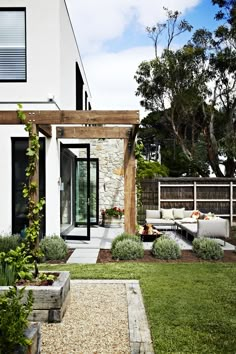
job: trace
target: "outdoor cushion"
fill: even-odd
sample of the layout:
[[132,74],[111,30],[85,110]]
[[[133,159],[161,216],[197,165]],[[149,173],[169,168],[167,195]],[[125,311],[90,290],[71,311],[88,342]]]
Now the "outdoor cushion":
[[186,217],[182,219],[181,222],[182,223],[195,223],[198,221],[194,218],[188,217]]
[[229,229],[228,220],[219,218],[220,219],[208,220],[198,220],[198,237],[229,237]]
[[161,218],[160,211],[161,210],[146,210],[146,218],[156,219],[160,219]]
[[191,213],[192,215],[193,210],[184,210],[184,218],[191,217]]
[[162,217],[162,219],[174,219],[173,210],[174,209],[161,209]]
[[151,218],[147,218],[145,219],[146,223],[154,225],[161,225],[159,226],[166,225],[174,225],[175,223],[175,221],[170,219],[161,219]]
[[184,212],[185,208],[173,208],[173,211],[174,219],[183,219],[184,217]]

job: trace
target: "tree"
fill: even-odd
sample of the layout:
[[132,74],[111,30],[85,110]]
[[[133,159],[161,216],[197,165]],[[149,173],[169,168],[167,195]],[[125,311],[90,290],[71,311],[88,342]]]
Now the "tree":
[[[185,157],[180,147],[176,142],[176,139],[172,133],[171,135],[171,128],[169,122],[165,118],[164,114],[161,114],[161,112],[154,112],[147,115],[143,120],[138,133],[138,137],[143,143],[145,148],[146,143],[152,144],[157,140],[160,145],[161,164],[167,167],[169,171],[168,176],[173,177],[198,175],[194,167]],[[147,153],[144,150],[144,154],[147,159]]]
[[[141,62],[135,76],[138,86],[136,94],[142,97],[141,105],[153,112],[158,112],[160,116],[165,117],[164,125],[175,139],[177,144],[181,149],[185,159],[192,168],[193,173],[208,177],[211,168],[216,176],[223,177],[224,176],[231,177],[235,175],[236,141],[235,116],[236,96],[235,92],[236,78],[236,49],[234,24],[235,6],[235,1],[223,1],[222,7],[227,6],[227,11],[218,13],[218,19],[223,17],[228,20],[213,33],[203,29],[196,31],[191,40],[183,47],[175,51],[170,49],[168,43],[166,48],[160,56],[148,62]],[[225,172],[222,172],[221,163],[225,165]]]

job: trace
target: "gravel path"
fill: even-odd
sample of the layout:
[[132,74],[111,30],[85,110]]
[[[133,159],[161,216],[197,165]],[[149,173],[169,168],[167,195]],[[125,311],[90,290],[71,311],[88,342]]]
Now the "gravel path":
[[41,354],[70,354],[74,353],[83,354],[130,354],[129,330],[128,319],[126,289],[125,284],[71,284],[71,300],[62,322],[57,324],[42,324],[41,328],[42,336],[42,341]]

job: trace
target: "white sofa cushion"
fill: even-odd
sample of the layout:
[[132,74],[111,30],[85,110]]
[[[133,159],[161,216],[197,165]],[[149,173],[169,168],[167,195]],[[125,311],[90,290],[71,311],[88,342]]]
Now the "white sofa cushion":
[[184,217],[184,212],[185,208],[173,208],[173,211],[174,219],[183,219]]
[[174,218],[173,209],[161,209],[161,213],[162,219],[169,220],[173,220]]
[[191,217],[193,210],[184,210],[184,218],[187,218]]
[[161,217],[161,215],[160,210],[146,210],[146,219],[160,219]]

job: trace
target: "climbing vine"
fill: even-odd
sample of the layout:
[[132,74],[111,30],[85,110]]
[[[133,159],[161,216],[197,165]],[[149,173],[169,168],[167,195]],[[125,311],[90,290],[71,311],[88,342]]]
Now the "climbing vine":
[[26,240],[26,249],[28,254],[32,259],[34,263],[35,269],[35,278],[38,274],[38,268],[37,264],[41,255],[41,252],[39,248],[39,236],[41,221],[43,216],[42,213],[43,207],[45,203],[45,199],[43,198],[37,200],[38,187],[38,183],[34,177],[37,170],[38,163],[39,157],[39,151],[40,147],[38,134],[34,130],[34,126],[32,122],[26,120],[26,115],[22,110],[22,106],[23,105],[19,104],[17,113],[21,123],[25,124],[25,130],[29,135],[29,145],[27,149],[26,155],[28,156],[28,165],[25,171],[26,173],[27,182],[23,186],[23,196],[28,202],[28,212],[27,217],[29,221],[29,225],[25,228]]

